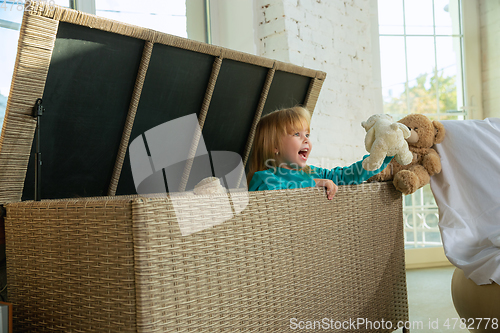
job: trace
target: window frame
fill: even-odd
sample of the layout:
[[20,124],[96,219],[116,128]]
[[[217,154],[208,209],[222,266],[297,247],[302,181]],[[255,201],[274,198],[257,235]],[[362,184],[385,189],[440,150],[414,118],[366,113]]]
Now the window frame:
[[80,11],[95,15],[96,13],[95,0],[69,0],[70,4],[70,8]]
[[[187,14],[193,15],[196,19],[188,23],[187,27],[188,35],[192,35],[192,39],[210,44],[212,44],[212,34],[211,9],[210,0],[186,0],[186,10]],[[70,0],[70,8],[94,15],[97,13],[96,4],[96,0]],[[200,9],[200,4],[204,5],[201,11]],[[201,29],[205,32],[200,33]]]
[[[479,4],[475,2],[460,0],[460,16],[462,69],[462,73],[463,113],[466,119],[483,119],[482,98],[481,54],[480,35],[480,27]],[[371,0],[371,7],[372,11],[371,20],[373,59],[372,70],[373,72],[375,109],[377,113],[383,113],[383,96],[382,91],[380,53],[378,10],[378,0]],[[451,265],[445,255],[444,249],[442,245],[434,247],[428,247],[405,249],[406,265],[406,269],[411,269],[444,266]],[[406,87],[408,87],[408,74],[406,81]],[[436,35],[434,29],[434,40]]]
[[[207,43],[211,43],[212,41],[210,4],[212,0],[186,0],[186,16],[190,15],[194,19],[188,20],[186,29],[189,35],[195,40]],[[96,0],[68,0],[68,8],[95,15],[96,13]],[[7,29],[19,32],[21,27],[21,23],[0,19],[0,29]],[[25,0],[0,0],[0,3],[4,2],[8,5],[17,6],[18,4],[24,6]],[[4,114],[0,114],[0,126],[3,124]],[[50,3],[54,3],[54,1],[46,0],[41,0]],[[8,90],[6,95],[7,99],[10,93]],[[19,11],[23,11],[22,7]]]
[[[463,23],[462,6],[463,0],[457,0],[459,3],[459,33],[447,35],[436,34],[436,24],[434,10],[435,9],[434,0],[432,0],[433,16],[433,34],[408,34],[407,31],[405,10],[405,4],[406,0],[401,0],[403,7],[403,34],[383,34],[377,33],[378,37],[402,37],[404,41],[405,55],[405,63],[406,77],[405,84],[406,96],[407,110],[411,109],[410,99],[408,65],[408,48],[407,44],[408,38],[417,37],[432,37],[434,46],[434,70],[432,75],[436,76],[440,73],[437,67],[437,38],[448,37],[460,38],[460,56],[461,60],[460,69],[461,82],[463,82],[465,77],[464,46]],[[470,108],[465,107],[466,103],[465,92],[466,88],[464,82],[462,84],[460,91],[463,106],[454,112],[452,113],[447,113],[441,112],[439,103],[436,104],[437,112],[435,113],[423,114],[427,116],[436,116],[439,118],[452,115],[461,116],[465,119],[469,119],[468,110]],[[439,98],[439,90],[437,85],[436,88],[436,97]],[[380,53],[380,47],[378,47],[379,55]],[[379,64],[380,62],[380,55],[379,57]]]

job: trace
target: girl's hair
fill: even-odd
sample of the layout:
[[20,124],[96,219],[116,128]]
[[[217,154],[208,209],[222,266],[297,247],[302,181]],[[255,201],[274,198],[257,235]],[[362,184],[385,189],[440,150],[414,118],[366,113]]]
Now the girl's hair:
[[[282,140],[284,136],[305,129],[310,130],[310,124],[311,116],[308,110],[303,107],[295,106],[295,107],[278,110],[272,112],[262,117],[259,122],[256,129],[253,145],[253,149],[251,154],[249,171],[247,177],[247,183],[249,183],[255,172],[277,167],[275,148],[282,152]],[[309,172],[310,168],[307,166],[301,170]]]

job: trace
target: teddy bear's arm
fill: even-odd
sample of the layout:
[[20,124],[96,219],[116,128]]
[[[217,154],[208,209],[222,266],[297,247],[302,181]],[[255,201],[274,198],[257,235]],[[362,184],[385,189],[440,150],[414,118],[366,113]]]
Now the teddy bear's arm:
[[434,120],[433,123],[435,130],[435,137],[434,144],[438,144],[442,142],[444,139],[446,131],[445,130],[444,126],[441,122]]
[[374,141],[375,141],[375,130],[373,127],[366,133],[365,140],[365,147],[368,152],[370,152]]
[[388,166],[379,173],[371,177],[368,181],[371,182],[381,182],[391,180],[393,179],[393,161],[390,162]]
[[426,169],[430,176],[437,174],[441,172],[441,165],[440,158],[438,154],[434,149],[430,148],[427,154],[423,156],[422,163],[423,167]]

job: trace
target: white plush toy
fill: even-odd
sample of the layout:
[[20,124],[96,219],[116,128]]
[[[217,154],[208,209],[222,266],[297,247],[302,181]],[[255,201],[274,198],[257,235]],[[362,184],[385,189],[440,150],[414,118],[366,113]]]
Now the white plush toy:
[[218,194],[227,193],[227,192],[220,182],[220,179],[216,177],[207,177],[199,182],[194,188],[193,193],[199,195],[207,195]]
[[411,135],[410,130],[404,124],[393,122],[391,115],[381,114],[375,114],[366,121],[361,123],[367,132],[365,138],[365,145],[366,149],[371,155],[362,161],[362,165],[365,170],[372,171],[380,168],[386,156],[395,156],[395,160],[402,165],[406,165],[412,162],[413,156],[412,152],[409,150],[407,141],[405,139]]

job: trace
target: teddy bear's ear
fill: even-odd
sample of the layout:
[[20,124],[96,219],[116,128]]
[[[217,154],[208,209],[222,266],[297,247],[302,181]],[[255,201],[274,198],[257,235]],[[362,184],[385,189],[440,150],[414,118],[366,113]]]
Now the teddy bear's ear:
[[442,142],[444,140],[445,134],[445,129],[442,123],[438,121],[434,120],[433,123],[435,131],[434,144],[438,144]]

